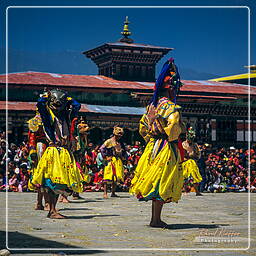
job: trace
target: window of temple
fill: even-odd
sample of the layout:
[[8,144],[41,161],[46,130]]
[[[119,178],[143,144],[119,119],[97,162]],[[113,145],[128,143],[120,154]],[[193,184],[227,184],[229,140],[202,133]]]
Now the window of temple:
[[121,65],[121,77],[127,77],[128,72],[128,68],[127,65]]

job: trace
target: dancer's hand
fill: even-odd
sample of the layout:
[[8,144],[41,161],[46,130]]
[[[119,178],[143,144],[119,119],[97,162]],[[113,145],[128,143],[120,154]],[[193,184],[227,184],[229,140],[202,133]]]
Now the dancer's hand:
[[156,118],[157,117],[156,108],[151,104],[149,107],[147,114],[148,119],[149,121],[149,125],[151,125],[154,121]]

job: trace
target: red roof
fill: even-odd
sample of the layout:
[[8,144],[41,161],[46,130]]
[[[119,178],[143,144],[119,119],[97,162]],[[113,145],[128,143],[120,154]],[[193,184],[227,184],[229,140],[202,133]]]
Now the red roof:
[[[88,88],[95,89],[117,89],[140,90],[147,90],[152,91],[154,84],[153,82],[144,82],[122,81],[115,80],[111,78],[103,76],[97,75],[90,76],[88,75],[82,75],[60,74],[48,73],[36,72],[28,71],[30,72],[18,73],[10,73],[8,76],[8,85],[14,85],[21,86],[29,89],[31,85],[46,86],[71,87],[83,88],[84,89]],[[244,95],[248,95],[248,86],[244,85],[222,82],[207,81],[203,81],[183,80],[184,85],[181,89],[181,92],[211,93],[233,94]],[[0,75],[0,83],[5,85],[6,81],[6,75]],[[251,87],[250,90],[251,95],[256,95],[256,87]]]

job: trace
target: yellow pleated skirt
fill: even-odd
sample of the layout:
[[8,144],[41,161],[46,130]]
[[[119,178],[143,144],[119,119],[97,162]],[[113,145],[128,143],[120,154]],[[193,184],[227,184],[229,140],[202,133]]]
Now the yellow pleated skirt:
[[32,182],[32,178],[34,173],[36,169],[36,167],[34,167],[29,170],[30,171],[29,176],[30,174],[30,178],[28,182],[28,189],[32,191],[35,191],[36,189],[36,187],[30,182]]
[[117,182],[123,181],[124,171],[124,169],[122,161],[120,158],[112,157],[111,159],[106,166],[105,165],[104,172],[103,181],[106,182],[110,183],[113,180]]
[[89,183],[91,179],[90,175],[89,174],[88,168],[85,166],[82,167],[80,164],[77,164],[77,167],[80,172],[80,173],[82,177],[83,182],[85,183]]
[[67,188],[71,189],[76,192],[83,192],[83,183],[82,185],[84,179],[79,170],[77,166],[73,155],[69,153],[67,149],[61,147],[55,148],[57,147],[48,147],[44,153],[37,166],[38,167],[33,170],[33,174],[31,182],[34,185],[40,185],[44,186],[49,187],[54,190],[54,189],[59,190]]
[[193,181],[193,183],[198,183],[202,181],[202,178],[198,168],[197,164],[194,159],[190,159],[182,163],[182,165],[183,175],[185,179],[191,177],[192,177]]
[[176,202],[181,198],[183,182],[184,182],[182,170],[180,163],[180,154],[178,148],[177,143],[173,143],[167,142],[162,139],[154,140],[156,139],[151,139],[148,143],[138,163],[137,167],[135,171],[135,175],[131,183],[130,193],[136,195],[139,199],[148,201],[146,200],[156,199],[156,200]]

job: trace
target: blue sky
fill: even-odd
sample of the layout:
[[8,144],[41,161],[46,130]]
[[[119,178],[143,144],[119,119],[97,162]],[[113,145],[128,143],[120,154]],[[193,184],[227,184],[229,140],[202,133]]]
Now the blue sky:
[[[245,66],[248,62],[248,8],[134,8],[32,8],[10,8],[8,12],[8,24],[9,72],[37,71],[57,73],[82,74],[92,75],[97,73],[97,67],[93,62],[83,56],[82,52],[108,42],[114,42],[121,38],[120,33],[122,29],[125,16],[129,16],[132,37],[136,43],[143,43],[174,48],[157,66],[157,72],[168,57],[173,57],[180,68],[182,79],[205,79],[246,72]],[[73,6],[108,5],[147,5],[170,6],[185,5],[190,6],[209,5],[250,6],[252,14],[252,23],[255,23],[254,13],[255,9],[253,1],[230,0],[214,1],[169,1],[165,0],[153,1],[64,1],[49,0],[27,1],[21,0],[17,1],[1,1],[1,25],[3,27],[5,10],[6,6],[59,5]],[[253,65],[255,58],[253,48],[255,34],[251,34],[251,62]],[[0,66],[0,73],[5,73],[5,63],[1,57]],[[2,43],[1,53],[4,54],[5,48],[4,36]]]

